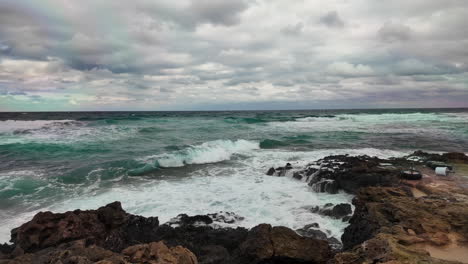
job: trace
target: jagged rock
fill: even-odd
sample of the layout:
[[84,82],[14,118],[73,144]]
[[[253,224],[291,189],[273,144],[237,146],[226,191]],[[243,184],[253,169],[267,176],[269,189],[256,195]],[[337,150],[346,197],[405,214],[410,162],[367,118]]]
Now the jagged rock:
[[398,184],[399,175],[400,171],[394,166],[382,166],[381,164],[406,164],[411,163],[405,159],[384,160],[376,157],[363,156],[353,157],[345,155],[339,155],[337,156],[329,156],[310,164],[305,169],[295,172],[292,176],[298,179],[303,179],[305,176],[305,181],[317,192],[325,192],[335,194],[340,190],[344,190],[350,193],[357,193],[360,187],[375,186],[393,186]]
[[128,216],[126,212],[122,209],[118,201],[95,210],[85,211],[77,210],[60,214],[48,212],[41,212],[35,215],[33,219],[12,231],[12,242],[19,246],[27,252],[32,252],[36,250],[56,245],[61,243],[80,239],[89,238],[96,240],[100,240],[104,239],[110,230],[123,224],[126,220]]
[[324,192],[332,194],[334,194],[338,193],[339,189],[338,183],[334,180],[328,179],[321,179],[321,180],[317,182],[312,185],[314,191],[317,192]]
[[305,226],[302,228],[296,230],[297,233],[302,236],[327,241],[332,249],[334,250],[338,250],[342,248],[342,243],[337,239],[333,237],[329,237],[326,233],[318,229],[319,227],[318,223],[314,223]]
[[276,172],[275,168],[271,167],[273,168],[271,168],[267,171],[266,175],[271,176],[273,176]]
[[287,171],[291,170],[292,169],[293,169],[292,165],[289,163],[288,163],[283,167],[279,167],[275,169],[277,176],[286,176]]
[[88,246],[85,240],[79,240],[62,244],[55,247],[51,247],[37,251],[33,253],[24,254],[3,263],[6,264],[48,264],[52,263],[75,264],[89,264],[93,263],[106,264],[127,264],[134,263],[157,264],[198,264],[197,260],[194,254],[185,248],[179,246],[175,247],[169,248],[162,242],[156,242],[148,244],[141,244],[130,247],[126,249],[121,253],[113,252],[94,245]]
[[318,206],[311,207],[310,210],[313,213],[321,214],[322,215],[331,217],[336,219],[340,219],[344,217],[352,214],[352,208],[350,204],[345,204],[344,203],[333,206],[333,204],[326,204],[322,209]]
[[233,224],[240,221],[244,220],[244,217],[238,215],[232,212],[218,212],[220,213],[208,214],[208,216],[214,221],[212,222],[222,223]]
[[321,210],[321,214],[332,217],[338,219],[340,219],[348,215],[352,214],[352,208],[350,204],[346,204],[342,203],[342,204],[335,205],[333,208],[329,209],[325,209]]
[[209,214],[205,215],[201,215],[189,216],[185,214],[181,214],[164,224],[174,227],[183,226],[206,226],[218,223],[233,224],[240,221],[244,220],[244,217],[238,215],[232,212],[221,212],[217,213]]
[[293,178],[297,179],[298,180],[302,180],[303,176],[302,174],[298,172],[294,172],[293,174]]
[[12,252],[15,248],[13,245],[11,245],[4,243],[5,244],[0,244],[0,259],[8,257]]
[[322,240],[301,237],[297,233],[290,229],[285,227],[272,227],[266,224],[262,224],[251,229],[247,238],[240,246],[241,255],[246,259],[246,263],[299,263],[303,262],[320,263],[325,263],[331,255],[331,251],[328,243]]
[[335,263],[345,263],[344,259],[354,258],[358,261],[350,263],[371,263],[376,261],[381,262],[404,259],[407,263],[433,263],[434,259],[423,250],[415,251],[413,245],[423,243],[438,246],[448,245],[451,241],[447,234],[451,232],[456,232],[466,241],[468,237],[468,211],[465,201],[447,199],[448,193],[441,191],[423,199],[415,199],[402,187],[395,188],[387,187],[368,187],[362,189],[353,202],[356,208],[351,220],[342,237],[344,248],[349,252],[340,254],[335,259]]
[[198,226],[203,225],[208,225],[213,223],[213,222],[212,218],[207,215],[201,215],[189,216],[186,214],[181,214],[176,217],[172,219],[168,222],[165,224],[172,226],[183,226],[194,225]]
[[164,264],[197,264],[198,262],[196,256],[191,252],[185,248],[178,246],[169,248],[162,242],[151,242],[153,243],[135,245],[127,248],[122,251],[123,255],[127,256],[132,263]]

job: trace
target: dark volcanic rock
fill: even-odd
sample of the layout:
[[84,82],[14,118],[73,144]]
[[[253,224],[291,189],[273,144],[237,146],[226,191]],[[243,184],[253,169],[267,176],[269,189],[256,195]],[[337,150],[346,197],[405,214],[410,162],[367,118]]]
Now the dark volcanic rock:
[[167,224],[172,226],[173,225],[187,226],[190,225],[208,225],[213,223],[213,222],[212,218],[207,215],[201,215],[189,216],[186,214],[180,214],[175,218],[170,220]]
[[78,240],[62,244],[56,247],[51,247],[40,250],[33,254],[26,254],[18,256],[14,259],[3,262],[0,259],[0,263],[4,264],[89,264],[93,263],[104,264],[119,264],[142,263],[146,263],[150,264],[155,263],[180,264],[198,264],[196,256],[191,252],[185,248],[179,246],[169,248],[162,242],[155,242],[148,244],[140,244],[125,249],[121,252],[113,252],[94,245],[87,245],[86,241],[82,240]]
[[[345,155],[340,155],[336,156],[330,156],[313,163],[302,171],[298,172],[302,174],[309,175],[307,180],[309,185],[317,192],[337,193],[340,189],[350,193],[357,193],[360,187],[375,186],[392,186],[398,184],[399,174],[399,170],[392,166],[382,166],[381,164],[392,162],[396,164],[397,160],[383,160],[375,157],[363,156],[353,157]],[[405,160],[399,160],[398,162],[405,162]]]
[[273,167],[269,169],[266,174],[269,176],[273,176],[274,175],[276,171],[275,168],[273,168]]
[[244,220],[244,217],[238,215],[232,212],[218,212],[220,213],[208,214],[208,216],[216,223],[222,223],[233,224],[240,221]]
[[325,263],[330,258],[332,253],[328,244],[326,241],[302,237],[292,230],[285,227],[272,227],[266,224],[262,224],[251,229],[247,238],[240,246],[240,254],[246,260],[242,263]]
[[327,204],[322,208],[321,208],[317,206],[311,207],[310,210],[313,213],[315,213],[331,217],[336,219],[340,219],[350,215],[352,214],[352,208],[350,204],[347,204],[344,203],[333,206],[333,204]]
[[331,209],[325,209],[321,211],[322,214],[328,216],[338,219],[340,219],[348,215],[352,214],[352,208],[350,204],[346,204],[342,203],[335,206]]
[[85,211],[77,210],[60,214],[56,214],[49,212],[41,212],[35,215],[33,219],[12,231],[12,237],[11,241],[27,252],[32,252],[44,248],[70,241],[82,239],[104,240],[112,228],[122,225],[126,220],[128,215],[121,207],[118,201],[95,210]]
[[341,249],[342,247],[342,243],[337,239],[333,237],[329,237],[326,233],[318,229],[320,226],[316,223],[312,224],[311,224],[304,226],[304,227],[297,230],[296,231],[298,234],[304,237],[314,238],[315,239],[324,240],[328,242],[332,249],[337,250]]

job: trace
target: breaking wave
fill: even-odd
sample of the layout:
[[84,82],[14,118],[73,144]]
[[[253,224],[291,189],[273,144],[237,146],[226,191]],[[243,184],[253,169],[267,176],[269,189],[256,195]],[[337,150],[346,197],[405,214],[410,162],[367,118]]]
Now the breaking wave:
[[147,164],[142,167],[128,171],[130,175],[134,176],[143,174],[160,167],[167,168],[182,167],[189,164],[205,164],[221,162],[226,160],[230,160],[233,155],[245,153],[260,148],[259,143],[252,141],[244,140],[218,140],[206,142],[200,145],[189,147],[180,151],[149,156],[142,159]]

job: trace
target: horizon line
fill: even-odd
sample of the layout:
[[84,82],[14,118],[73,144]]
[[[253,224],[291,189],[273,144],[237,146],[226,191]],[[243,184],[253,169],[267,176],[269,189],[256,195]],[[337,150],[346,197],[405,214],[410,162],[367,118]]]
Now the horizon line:
[[232,112],[255,111],[321,111],[330,111],[353,110],[416,110],[426,110],[437,109],[441,110],[460,109],[468,109],[468,107],[394,107],[392,108],[321,108],[299,109],[247,109],[237,110],[233,109],[219,110],[82,110],[60,111],[0,111],[0,113],[78,113],[101,112]]

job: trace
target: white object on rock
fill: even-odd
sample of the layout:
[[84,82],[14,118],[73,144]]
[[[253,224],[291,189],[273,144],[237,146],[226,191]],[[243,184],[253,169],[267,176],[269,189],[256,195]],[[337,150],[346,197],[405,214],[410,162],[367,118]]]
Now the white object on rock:
[[448,172],[448,168],[446,167],[436,167],[435,170],[436,175],[439,176],[447,176]]

